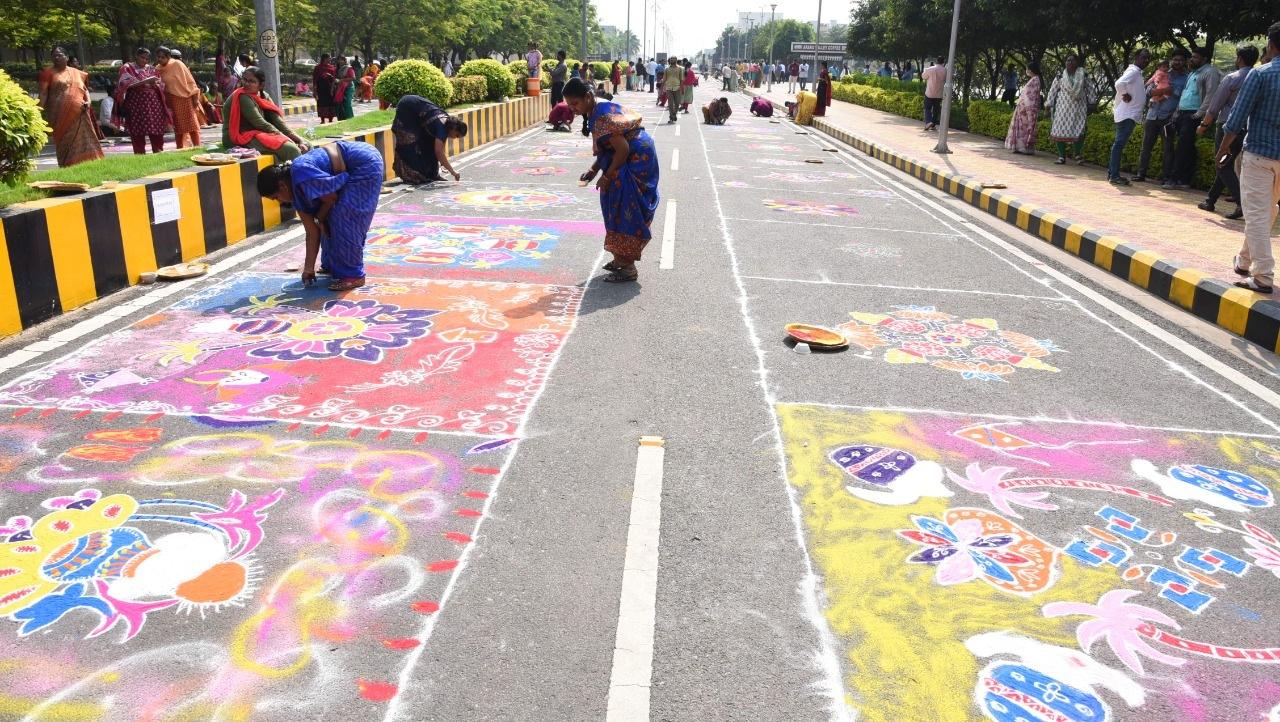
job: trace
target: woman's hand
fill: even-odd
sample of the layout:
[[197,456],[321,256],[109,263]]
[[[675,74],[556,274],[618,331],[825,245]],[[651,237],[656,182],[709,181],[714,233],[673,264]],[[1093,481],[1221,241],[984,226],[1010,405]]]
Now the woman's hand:
[[455,181],[460,181],[460,175],[456,170],[450,169],[449,171],[450,173],[453,177]]
[[308,287],[312,285],[316,282],[316,274],[313,265],[309,264],[305,266],[301,275],[301,279],[304,287]]
[[594,166],[580,176],[579,180],[582,185],[585,185],[591,182],[595,177],[598,171]]
[[597,190],[603,191],[608,188],[611,183],[616,180],[617,174],[613,171],[609,171],[602,175],[596,185]]
[[309,143],[300,139],[297,139],[296,142],[301,152],[305,153],[310,151],[312,147]]

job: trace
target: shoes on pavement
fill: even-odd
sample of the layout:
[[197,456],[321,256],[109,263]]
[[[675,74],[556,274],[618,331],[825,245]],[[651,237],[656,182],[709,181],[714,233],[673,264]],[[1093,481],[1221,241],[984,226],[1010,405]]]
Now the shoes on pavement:
[[1263,294],[1272,294],[1274,290],[1272,286],[1260,284],[1255,278],[1250,278],[1246,280],[1237,282],[1233,285],[1237,287]]
[[1215,212],[1215,203],[1205,200],[1196,205],[1198,209],[1208,212]]
[[1065,157],[1060,156],[1053,162],[1057,165],[1065,165],[1066,161]]
[[1246,264],[1242,264],[1241,256],[1237,255],[1233,257],[1233,269],[1235,274],[1243,277],[1247,277],[1250,275],[1250,271]]
[[1163,184],[1161,187],[1167,190],[1184,190],[1190,187],[1188,184],[1174,181],[1170,181]]
[[1086,160],[1083,155],[1078,155],[1073,158],[1078,166],[1082,166],[1086,164]]
[[1229,220],[1239,220],[1243,219],[1243,215],[1242,208],[1238,207],[1231,213],[1226,215],[1225,218]]
[[1138,174],[1140,175],[1136,175],[1132,178],[1132,182],[1139,183],[1143,183],[1149,181],[1145,175]]
[[1110,183],[1115,186],[1130,186],[1130,181],[1123,177],[1117,177],[1109,180]]

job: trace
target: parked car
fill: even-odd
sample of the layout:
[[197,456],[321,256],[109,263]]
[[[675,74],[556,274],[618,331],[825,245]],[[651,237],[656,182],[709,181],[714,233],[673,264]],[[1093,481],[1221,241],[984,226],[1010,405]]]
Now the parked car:
[[294,65],[302,67],[307,67],[312,68],[319,64],[314,60],[309,58],[307,59],[300,59],[295,61]]
[[122,66],[123,62],[118,59],[114,60],[104,60],[94,63],[94,67],[101,67],[118,68]]

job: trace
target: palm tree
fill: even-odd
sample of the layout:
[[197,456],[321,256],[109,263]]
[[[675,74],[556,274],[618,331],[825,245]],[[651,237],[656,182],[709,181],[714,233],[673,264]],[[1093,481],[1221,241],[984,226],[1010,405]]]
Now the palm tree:
[[1118,658],[1130,669],[1141,676],[1145,674],[1140,655],[1171,666],[1183,666],[1187,660],[1165,654],[1150,646],[1144,638],[1154,629],[1154,622],[1180,629],[1176,621],[1161,612],[1139,604],[1131,604],[1126,601],[1142,592],[1129,589],[1116,589],[1103,594],[1096,604],[1057,602],[1045,605],[1041,612],[1047,617],[1082,615],[1094,618],[1080,624],[1076,631],[1077,640],[1082,650],[1088,652],[1095,641],[1102,637]]
[[996,509],[1013,518],[1022,518],[1013,508],[1011,504],[1017,504],[1024,507],[1050,511],[1058,509],[1057,504],[1041,501],[1049,496],[1049,492],[1022,492],[1002,486],[1003,477],[1016,470],[1010,467],[996,466],[984,471],[978,463],[972,463],[966,467],[966,476],[962,477],[949,470],[946,472],[951,481],[969,491],[987,496],[989,501]]

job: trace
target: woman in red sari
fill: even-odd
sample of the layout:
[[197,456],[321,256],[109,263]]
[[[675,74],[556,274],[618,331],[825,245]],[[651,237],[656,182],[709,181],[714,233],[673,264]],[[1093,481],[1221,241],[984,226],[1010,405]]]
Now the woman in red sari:
[[816,87],[817,103],[814,115],[819,117],[824,116],[826,108],[831,104],[832,94],[832,80],[830,75],[827,61],[822,61],[819,79]]
[[334,121],[337,113],[337,107],[333,97],[333,87],[336,71],[336,67],[332,64],[330,55],[326,53],[321,56],[320,62],[313,71],[313,84],[318,116],[321,124]]
[[45,120],[52,129],[52,135],[59,167],[65,167],[104,157],[91,111],[90,95],[87,86],[88,74],[68,65],[68,56],[63,48],[59,47],[52,50],[53,67],[42,70],[38,77],[40,103]]
[[135,154],[145,154],[147,138],[151,141],[152,150],[157,153],[163,150],[165,132],[172,122],[166,102],[164,84],[150,65],[150,51],[140,47],[136,52],[136,62],[121,66],[117,84],[113,117],[117,125],[123,124],[129,134]]

